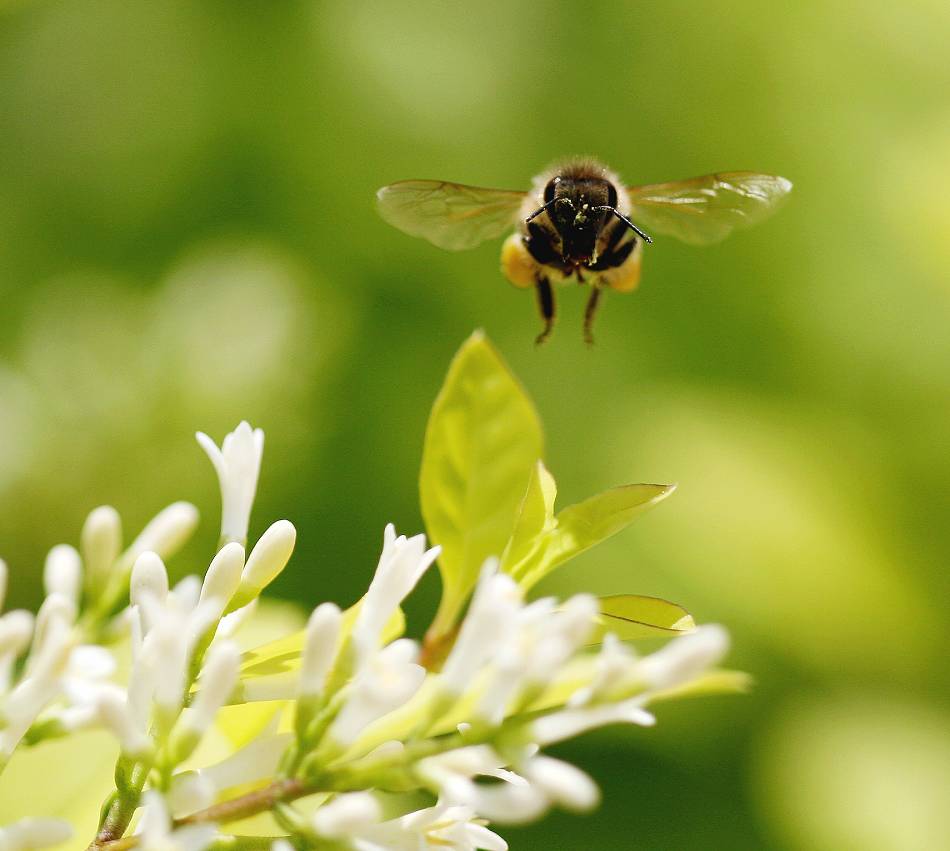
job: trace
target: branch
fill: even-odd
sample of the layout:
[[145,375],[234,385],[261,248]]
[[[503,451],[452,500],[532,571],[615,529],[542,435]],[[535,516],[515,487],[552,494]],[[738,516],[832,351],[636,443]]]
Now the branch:
[[[175,826],[208,823],[222,823],[240,820],[272,809],[277,803],[294,800],[317,791],[307,786],[299,779],[290,779],[275,782],[270,785],[234,799],[216,804],[175,821]],[[90,847],[90,851],[127,851],[136,847],[139,842],[139,836],[128,836],[118,839],[104,842],[96,841]]]

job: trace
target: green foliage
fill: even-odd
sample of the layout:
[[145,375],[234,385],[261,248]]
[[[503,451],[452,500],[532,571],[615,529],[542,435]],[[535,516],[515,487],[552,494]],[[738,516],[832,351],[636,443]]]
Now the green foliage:
[[696,625],[691,615],[679,605],[655,597],[623,594],[599,598],[600,622],[592,640],[599,642],[607,632],[615,633],[622,641],[659,637],[671,637],[693,631]]
[[502,568],[516,578],[525,588],[529,588],[561,564],[625,528],[638,514],[654,505],[674,491],[675,485],[634,484],[616,487],[569,507],[554,515],[556,484],[550,474],[539,461],[529,484],[511,540],[502,560]]
[[532,403],[486,337],[478,331],[469,338],[452,361],[443,386],[435,402],[426,432],[420,477],[421,509],[431,541],[442,546],[439,567],[443,583],[443,596],[434,627],[436,634],[449,631],[474,585],[485,559],[502,552],[511,534],[517,511],[533,466],[542,453],[542,429]]
[[[439,566],[443,581],[443,598],[430,638],[448,634],[475,584],[483,562],[489,557],[501,555],[501,568],[518,580],[526,590],[565,562],[625,528],[637,516],[672,493],[674,485],[632,484],[613,488],[555,513],[556,482],[540,458],[543,437],[533,404],[484,335],[477,331],[462,347],[454,359],[432,411],[426,435],[420,479],[422,511],[431,541],[443,546]],[[624,596],[606,599],[597,641],[607,628],[626,639],[675,634],[693,629],[693,620],[683,608],[656,598]]]

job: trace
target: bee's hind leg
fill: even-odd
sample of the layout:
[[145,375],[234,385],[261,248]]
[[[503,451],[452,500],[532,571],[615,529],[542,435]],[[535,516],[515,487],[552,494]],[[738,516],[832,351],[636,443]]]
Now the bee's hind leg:
[[591,291],[585,309],[583,330],[585,343],[589,346],[594,346],[593,328],[593,324],[600,301],[602,291],[599,283],[595,282],[591,284]]
[[553,330],[556,318],[556,305],[553,290],[549,279],[543,275],[537,278],[536,287],[538,306],[544,325],[542,332],[538,335],[535,341],[535,345],[541,345],[547,340]]

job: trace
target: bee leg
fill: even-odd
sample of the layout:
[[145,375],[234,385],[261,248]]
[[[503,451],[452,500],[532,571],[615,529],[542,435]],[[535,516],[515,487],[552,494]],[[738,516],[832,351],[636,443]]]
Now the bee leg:
[[535,340],[535,345],[541,345],[547,340],[553,329],[556,316],[556,309],[553,291],[549,279],[543,276],[538,278],[536,286],[538,305],[544,324],[543,330]]
[[584,341],[590,347],[594,345],[594,340],[592,330],[593,324],[601,296],[601,288],[597,283],[591,285],[591,292],[586,305],[584,317]]

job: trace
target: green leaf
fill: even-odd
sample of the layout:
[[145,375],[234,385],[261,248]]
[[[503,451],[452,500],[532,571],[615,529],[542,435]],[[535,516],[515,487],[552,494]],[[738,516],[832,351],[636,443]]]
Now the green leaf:
[[443,583],[443,596],[433,628],[433,635],[448,633],[472,589],[485,558],[501,555],[512,533],[518,509],[536,461],[542,455],[542,428],[530,399],[481,331],[470,336],[452,361],[444,384],[435,402],[426,432],[420,477],[421,508],[430,540],[442,546],[439,566]]
[[[675,485],[633,484],[613,488],[561,511],[555,518],[553,515],[553,479],[549,487],[552,505],[546,506],[548,513],[532,546],[527,547],[522,540],[517,547],[509,547],[501,568],[511,574],[527,590],[558,566],[625,528],[636,516],[659,502],[675,490]],[[523,503],[522,515],[519,519],[515,530],[537,528],[538,497],[528,493]]]
[[607,632],[614,633],[620,640],[633,640],[660,637],[670,637],[691,632],[696,628],[695,621],[685,609],[674,603],[655,597],[636,595],[611,595],[598,599],[600,613],[597,627],[589,643],[599,643]]
[[543,535],[553,529],[555,525],[553,510],[557,492],[555,480],[540,459],[532,471],[527,490],[521,505],[514,529],[502,557],[502,566],[520,563],[531,557]]

